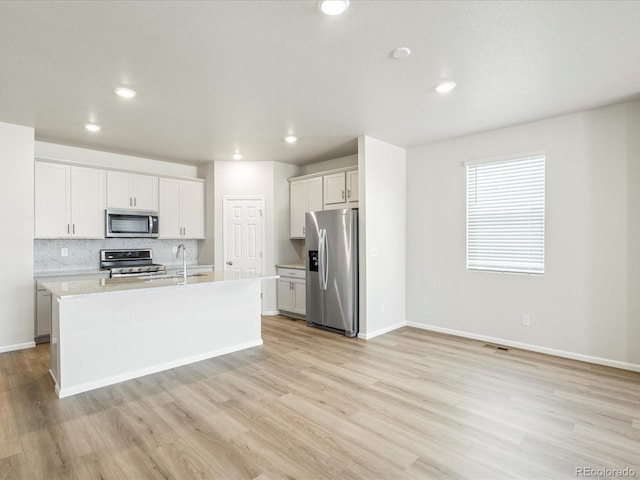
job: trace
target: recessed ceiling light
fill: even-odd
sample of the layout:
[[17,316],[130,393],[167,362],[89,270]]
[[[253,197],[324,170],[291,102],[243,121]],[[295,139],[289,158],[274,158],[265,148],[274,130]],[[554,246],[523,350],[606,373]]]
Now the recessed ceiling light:
[[93,123],[88,123],[86,124],[85,125],[85,129],[92,132],[97,132],[101,130],[101,126],[98,125]]
[[289,135],[289,136],[284,137],[285,142],[290,143],[290,144],[295,143],[298,139],[299,138],[293,135]]
[[239,153],[234,153],[232,157],[234,161],[235,160],[241,160],[243,158],[241,154]]
[[137,92],[129,88],[123,87],[119,87],[114,90],[115,93],[121,97],[126,98],[132,98],[136,96]]
[[435,90],[439,93],[447,93],[451,91],[456,87],[456,83],[449,81],[445,82],[443,82],[439,84],[435,87]]
[[399,47],[392,50],[391,54],[392,58],[397,59],[403,59],[407,57],[411,54],[411,50],[407,47]]
[[333,16],[342,14],[348,9],[349,5],[349,0],[325,0],[320,2],[320,7],[321,11],[327,15]]

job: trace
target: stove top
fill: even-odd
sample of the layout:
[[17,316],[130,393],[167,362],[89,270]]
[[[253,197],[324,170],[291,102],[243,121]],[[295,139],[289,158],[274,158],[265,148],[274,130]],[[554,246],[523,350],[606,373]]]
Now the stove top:
[[100,269],[109,269],[111,278],[131,276],[139,276],[162,275],[166,274],[166,266],[153,263],[153,258],[152,249],[136,249],[132,250],[124,249],[116,249],[112,250],[100,250]]

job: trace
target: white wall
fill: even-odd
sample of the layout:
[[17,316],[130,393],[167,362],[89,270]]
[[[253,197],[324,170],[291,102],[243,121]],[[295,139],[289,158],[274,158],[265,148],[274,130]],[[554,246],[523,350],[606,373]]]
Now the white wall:
[[[434,328],[555,353],[622,366],[640,365],[639,316],[638,302],[640,262],[637,254],[631,251],[639,245],[640,200],[637,192],[640,181],[638,127],[640,123],[639,103],[619,105],[508,128],[410,149],[408,153],[407,184],[407,317],[409,324]],[[546,151],[545,276],[533,276],[466,271],[465,182],[464,160],[515,154],[541,150]],[[523,328],[520,317],[524,313],[532,314],[532,326]]]
[[[227,161],[215,161],[214,166],[214,214],[215,234],[214,241],[216,270],[224,270],[223,245],[223,197],[228,196],[259,196],[265,198],[265,213],[264,217],[265,233],[264,258],[265,274],[275,274],[274,219],[274,169],[273,162]],[[263,314],[277,313],[276,286],[275,279],[263,282]]]
[[354,166],[358,166],[358,157],[357,153],[352,155],[346,156],[306,165],[299,167],[299,172],[295,175],[304,175],[322,172],[330,170]]
[[33,281],[34,197],[34,128],[0,123],[0,163],[2,170],[2,176],[0,182],[0,204],[4,207],[0,208],[0,262],[3,274],[0,278],[0,352],[14,350],[34,346],[34,285]]
[[627,255],[627,320],[626,349],[629,361],[640,365],[640,216],[640,102],[635,102],[627,105],[627,127],[626,131],[627,143],[627,217],[626,221],[628,230]]
[[360,288],[360,336],[367,339],[405,325],[406,319],[405,279],[406,275],[406,156],[405,149],[366,136],[359,137],[358,154],[359,182]]
[[193,166],[119,154],[37,141],[35,145],[35,157],[40,159],[59,160],[107,168],[130,170],[138,172],[159,175],[197,178],[197,167]]

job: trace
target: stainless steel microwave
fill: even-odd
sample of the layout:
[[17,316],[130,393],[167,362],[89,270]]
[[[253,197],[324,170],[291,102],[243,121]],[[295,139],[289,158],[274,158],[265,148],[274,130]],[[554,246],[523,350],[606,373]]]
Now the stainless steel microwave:
[[107,209],[105,214],[106,220],[106,226],[105,230],[107,238],[122,237],[134,238],[138,237],[149,238],[157,238],[159,234],[159,222],[157,212],[132,211],[126,210]]

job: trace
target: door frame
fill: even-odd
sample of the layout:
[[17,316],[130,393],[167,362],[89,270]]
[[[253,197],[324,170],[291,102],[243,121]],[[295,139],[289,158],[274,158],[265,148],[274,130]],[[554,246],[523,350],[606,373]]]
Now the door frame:
[[264,274],[265,260],[265,236],[266,224],[265,220],[266,216],[265,201],[265,196],[258,196],[242,195],[240,196],[223,196],[222,201],[223,213],[222,232],[223,249],[222,251],[223,271],[227,271],[227,265],[225,260],[228,248],[227,241],[227,228],[226,224],[227,220],[227,210],[230,201],[244,200],[253,201],[260,201],[260,206],[262,222],[261,243],[262,247],[261,254],[261,274]]

